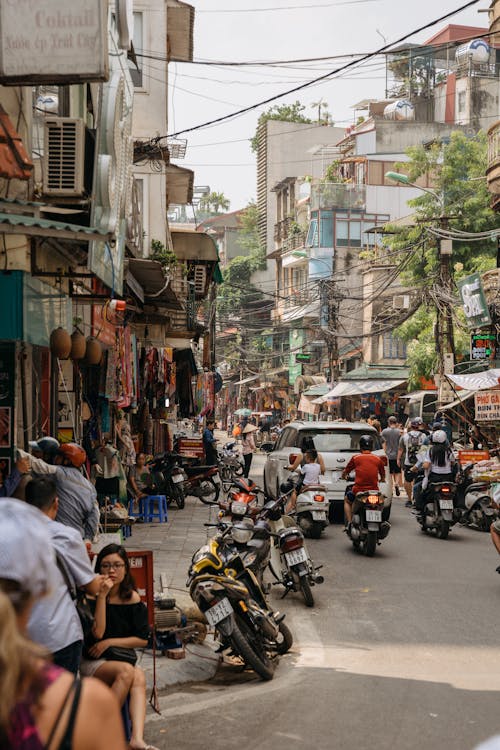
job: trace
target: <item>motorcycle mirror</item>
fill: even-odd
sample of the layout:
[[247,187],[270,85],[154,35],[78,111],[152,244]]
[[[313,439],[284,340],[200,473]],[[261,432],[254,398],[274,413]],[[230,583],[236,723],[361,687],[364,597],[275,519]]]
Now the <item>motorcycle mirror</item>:
[[268,453],[272,452],[274,448],[274,444],[270,442],[261,443],[260,450],[266,453]]

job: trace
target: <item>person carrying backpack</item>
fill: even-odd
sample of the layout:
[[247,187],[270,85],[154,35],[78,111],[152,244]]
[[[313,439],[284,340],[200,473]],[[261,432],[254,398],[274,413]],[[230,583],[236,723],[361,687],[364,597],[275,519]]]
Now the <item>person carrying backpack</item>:
[[398,462],[404,477],[404,488],[407,495],[406,507],[412,507],[412,491],[415,474],[412,469],[417,462],[419,452],[425,440],[425,435],[420,431],[419,427],[420,421],[416,419],[410,421],[410,428],[407,433],[401,436],[398,451]]

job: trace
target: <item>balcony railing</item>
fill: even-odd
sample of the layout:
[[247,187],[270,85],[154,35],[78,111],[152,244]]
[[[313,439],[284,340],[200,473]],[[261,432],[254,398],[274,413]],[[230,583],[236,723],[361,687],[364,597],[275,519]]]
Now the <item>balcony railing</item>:
[[364,210],[366,205],[366,189],[364,185],[358,185],[350,183],[321,183],[312,186],[310,206],[312,210],[329,209],[360,210]]
[[493,195],[493,206],[497,211],[500,206],[500,119],[488,130],[488,160],[487,173],[488,189]]

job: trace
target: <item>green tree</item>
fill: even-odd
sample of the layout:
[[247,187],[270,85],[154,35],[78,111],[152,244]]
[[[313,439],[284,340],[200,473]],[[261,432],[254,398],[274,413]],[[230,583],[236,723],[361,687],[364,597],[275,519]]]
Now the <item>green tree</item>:
[[[396,166],[400,171],[404,170],[412,182],[431,175],[434,190],[438,196],[442,196],[442,204],[432,195],[424,192],[408,203],[415,211],[415,224],[395,233],[389,241],[389,252],[399,258],[401,281],[421,303],[418,311],[396,330],[396,334],[408,343],[408,359],[412,383],[416,384],[419,376],[430,376],[436,367],[433,329],[437,307],[443,299],[443,291],[439,271],[438,239],[427,232],[428,228],[441,226],[443,211],[451,230],[470,232],[481,232],[496,228],[499,219],[490,207],[490,198],[484,178],[487,162],[487,140],[484,132],[471,139],[458,130],[451,134],[450,141],[445,145],[437,143],[428,148],[416,146],[408,150],[410,161]],[[488,240],[480,243],[453,240],[453,267],[457,278],[495,267],[496,244]],[[454,311],[454,325],[458,359],[466,354],[468,349],[466,332],[456,295]]]
[[200,207],[202,210],[216,215],[224,212],[228,210],[230,206],[230,202],[226,197],[223,192],[217,192],[213,191],[204,196],[200,200]]
[[250,141],[252,151],[256,153],[258,148],[258,132],[260,126],[269,120],[276,120],[286,122],[292,122],[308,124],[312,123],[311,119],[301,113],[307,108],[298,101],[291,104],[275,105],[265,112],[260,115],[257,122],[256,132]]
[[265,249],[261,244],[259,239],[258,222],[258,209],[256,204],[253,200],[248,205],[240,217],[240,228],[238,234],[237,244],[242,248],[242,255],[251,256],[253,260],[253,270],[260,270],[266,267]]

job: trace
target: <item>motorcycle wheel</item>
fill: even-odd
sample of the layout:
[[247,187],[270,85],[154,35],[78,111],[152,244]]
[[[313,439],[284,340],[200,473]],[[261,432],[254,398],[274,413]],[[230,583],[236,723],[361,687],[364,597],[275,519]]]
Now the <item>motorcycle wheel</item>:
[[218,499],[220,491],[220,487],[211,480],[212,479],[201,481],[199,488],[200,493],[199,498],[204,504],[208,505],[212,505],[216,503]]
[[243,476],[244,470],[244,466],[240,463],[239,462],[238,466],[233,469],[233,473],[234,475],[239,477]]
[[183,509],[185,506],[185,497],[183,489],[174,484],[172,491],[172,498],[174,499],[178,509]]
[[300,587],[305,603],[307,607],[314,607],[314,599],[309,582],[306,576],[302,576],[300,579]]
[[480,527],[479,527],[481,531],[485,532],[489,532],[490,530],[491,525],[493,521],[492,517],[490,516],[483,515]]
[[287,625],[283,621],[279,625],[279,632],[280,634],[276,643],[277,647],[277,651],[279,655],[284,655],[289,651],[293,644],[293,637],[291,632]]
[[447,539],[449,534],[450,528],[450,523],[441,519],[438,527],[436,530],[436,537],[443,540]]
[[[246,664],[252,669],[264,680],[271,680],[274,675],[274,665],[269,657],[263,651],[259,644],[254,645],[250,640],[255,641],[254,634],[249,634],[250,638],[247,638],[245,633],[248,629],[239,619],[234,624],[230,639],[231,646],[234,652],[243,658]],[[240,623],[242,627],[240,630]]]
[[313,539],[319,539],[321,536],[324,527],[322,523],[315,521],[313,521],[311,526],[308,531],[308,536]]
[[377,545],[377,533],[374,531],[369,531],[367,536],[363,544],[363,551],[365,556],[372,557],[375,553]]

